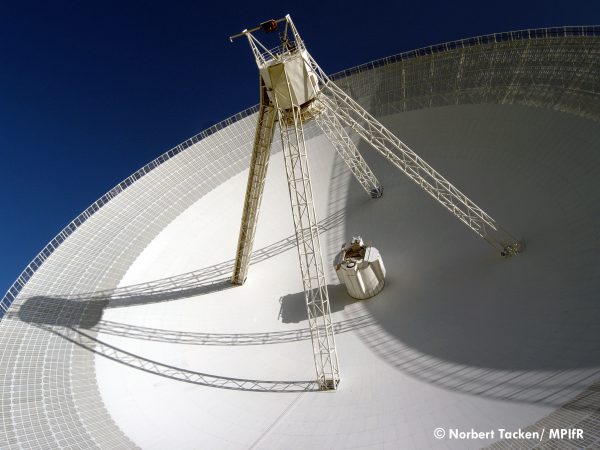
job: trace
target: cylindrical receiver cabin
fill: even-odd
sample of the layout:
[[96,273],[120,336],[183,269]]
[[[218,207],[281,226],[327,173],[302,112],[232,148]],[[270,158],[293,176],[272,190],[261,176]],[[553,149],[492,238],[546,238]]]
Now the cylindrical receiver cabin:
[[366,299],[374,296],[382,290],[385,284],[385,267],[383,263],[381,255],[376,248],[369,246],[365,246],[361,238],[353,238],[351,244],[343,247],[336,259],[334,265],[339,281],[346,286],[347,291],[350,296],[357,299]]

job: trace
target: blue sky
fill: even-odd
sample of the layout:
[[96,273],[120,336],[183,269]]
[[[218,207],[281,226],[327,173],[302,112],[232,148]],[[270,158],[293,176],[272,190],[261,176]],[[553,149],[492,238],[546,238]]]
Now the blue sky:
[[0,2],[0,212],[0,297],[41,248],[82,210],[136,169],[185,139],[258,101],[258,74],[246,42],[230,43],[227,36],[265,20],[291,14],[311,53],[329,74],[378,58],[432,44],[494,32],[562,25],[590,25],[600,23],[600,3],[591,1],[548,2],[449,2],[312,1],[288,2],[200,2],[106,2]]

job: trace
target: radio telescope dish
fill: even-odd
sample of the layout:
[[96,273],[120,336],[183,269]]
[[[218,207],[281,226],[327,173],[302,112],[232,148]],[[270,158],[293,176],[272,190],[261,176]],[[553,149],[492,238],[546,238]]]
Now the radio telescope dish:
[[[498,430],[536,432],[553,429],[582,429],[584,441],[575,436],[555,437],[555,445],[597,446],[600,369],[600,303],[599,175],[600,113],[600,27],[568,27],[503,33],[448,43],[384,58],[329,77],[364,108],[475,200],[487,206],[504,225],[528,244],[525,253],[505,260],[436,204],[349,130],[349,135],[385,188],[385,196],[372,201],[316,125],[307,124],[305,131],[324,263],[343,381],[335,392],[321,392],[316,382],[292,221],[280,140],[275,138],[250,265],[252,273],[242,287],[230,283],[258,108],[250,108],[184,142],[137,171],[89,207],[44,248],[2,299],[0,382],[3,415],[0,448],[341,448],[372,447],[411,448],[534,445],[526,440],[503,442]],[[386,286],[377,296],[356,301],[339,285],[331,262],[349,237],[359,235],[375,244],[385,257]],[[472,430],[496,433],[472,440],[451,439],[450,432]]]

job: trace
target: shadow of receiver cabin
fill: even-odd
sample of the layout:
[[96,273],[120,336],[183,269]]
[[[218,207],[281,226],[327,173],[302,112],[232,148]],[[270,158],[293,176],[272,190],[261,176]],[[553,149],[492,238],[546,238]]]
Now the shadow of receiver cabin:
[[[345,129],[350,128],[467,226],[506,257],[515,255],[522,250],[522,245],[507,232],[490,216],[436,171],[332,81],[319,66],[307,50],[290,16],[276,20],[269,20],[256,27],[231,36],[230,40],[245,36],[248,40],[260,73],[260,104],[232,282],[241,286],[246,279],[269,160],[272,140],[277,121],[280,132],[309,324],[312,340],[318,387],[323,390],[336,390],[340,379],[340,374],[315,210],[303,129],[304,123],[312,120],[316,122],[367,194],[373,198],[382,197],[383,188]],[[259,31],[277,36],[277,45],[273,48],[264,45],[252,34]]]

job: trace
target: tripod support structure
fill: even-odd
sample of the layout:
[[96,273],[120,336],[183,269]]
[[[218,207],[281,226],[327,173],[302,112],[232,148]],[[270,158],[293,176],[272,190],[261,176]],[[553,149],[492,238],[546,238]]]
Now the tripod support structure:
[[[523,250],[522,244],[497,224],[494,219],[448,181],[334,83],[319,66],[308,52],[289,15],[280,19],[267,21],[254,28],[230,37],[231,41],[244,35],[248,40],[260,73],[260,106],[232,280],[233,284],[242,285],[247,276],[268,166],[275,125],[279,125],[305,300],[314,356],[317,384],[321,390],[336,390],[340,381],[340,373],[320,242],[304,134],[304,123],[314,120],[367,194],[374,199],[383,195],[383,187],[359,152],[347,130],[351,130],[400,170],[451,213],[505,257],[514,256]],[[260,31],[269,34],[278,31],[278,46],[270,49],[261,43],[252,33]]]

